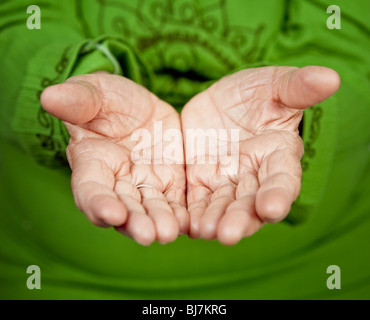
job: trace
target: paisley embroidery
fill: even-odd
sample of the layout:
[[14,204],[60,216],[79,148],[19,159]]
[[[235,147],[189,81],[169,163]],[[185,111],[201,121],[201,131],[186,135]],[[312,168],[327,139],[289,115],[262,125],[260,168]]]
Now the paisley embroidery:
[[[40,126],[48,130],[48,134],[37,133],[36,136],[40,142],[42,148],[49,151],[53,154],[50,165],[55,163],[58,164],[66,165],[67,161],[65,153],[65,148],[69,141],[69,135],[62,121],[53,117],[43,109],[40,104],[37,116],[37,120]],[[37,98],[39,102],[41,94],[44,89],[49,86],[60,82],[61,75],[63,74],[69,62],[67,54],[71,47],[67,47],[63,53],[60,59],[55,67],[56,75],[54,78],[48,78],[46,77],[41,80],[41,87],[42,89],[37,92]],[[55,137],[56,133],[62,137],[63,142],[58,141]]]
[[100,34],[115,32],[137,49],[148,62],[157,78],[157,87],[153,88],[156,94],[176,107],[180,107],[195,94],[199,92],[204,82],[216,80],[235,69],[239,68],[244,65],[258,61],[260,52],[260,39],[265,27],[262,23],[252,28],[245,26],[233,25],[228,16],[225,0],[217,0],[197,2],[190,0],[140,0],[136,2],[121,2],[113,0],[99,0],[98,25]]
[[321,123],[321,119],[323,115],[323,108],[319,105],[317,105],[305,111],[305,112],[309,112],[313,113],[311,121],[309,125],[309,135],[307,139],[303,137],[305,141],[304,144],[305,153],[304,154],[301,161],[302,169],[304,171],[308,170],[309,164],[309,159],[314,158],[316,151],[314,145],[318,138],[320,134]]

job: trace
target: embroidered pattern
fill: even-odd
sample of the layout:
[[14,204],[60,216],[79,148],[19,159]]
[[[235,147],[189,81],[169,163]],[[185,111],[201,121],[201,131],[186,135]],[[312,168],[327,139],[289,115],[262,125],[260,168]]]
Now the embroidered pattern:
[[179,108],[193,96],[200,91],[203,83],[215,80],[244,65],[258,61],[261,49],[260,40],[265,27],[262,23],[252,28],[245,26],[233,25],[228,16],[227,11],[226,0],[217,0],[199,3],[189,0],[140,0],[136,2],[120,2],[113,0],[100,0],[98,14],[98,29],[100,34],[115,32],[137,49],[143,57],[147,60],[158,79],[153,90],[160,98]]
[[[40,104],[37,116],[37,120],[40,126],[48,130],[48,134],[43,134],[39,133],[35,135],[39,140],[42,148],[49,151],[53,153],[53,160],[59,164],[66,165],[67,161],[65,153],[65,146],[68,145],[69,139],[69,135],[62,121],[53,117],[43,109]],[[42,89],[37,92],[37,98],[40,102],[40,97],[43,90],[47,87],[60,82],[61,75],[63,74],[69,62],[67,54],[71,47],[67,47],[63,53],[60,59],[55,67],[56,75],[54,78],[48,78],[46,77],[41,80],[41,87]],[[54,138],[56,131],[62,136],[63,142],[58,141]]]
[[321,106],[317,105],[305,111],[305,112],[309,112],[313,113],[311,121],[309,125],[309,134],[308,139],[304,142],[304,146],[305,152],[301,160],[302,170],[305,171],[308,169],[309,165],[309,159],[311,159],[315,156],[316,150],[314,146],[315,143],[319,136],[320,132],[321,123],[321,119],[323,115],[323,111]]

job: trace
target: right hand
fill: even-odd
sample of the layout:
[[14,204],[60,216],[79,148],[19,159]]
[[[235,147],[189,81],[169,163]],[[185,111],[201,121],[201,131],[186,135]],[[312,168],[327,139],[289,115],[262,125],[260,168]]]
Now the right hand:
[[[103,72],[94,74],[71,77],[66,82],[46,88],[42,94],[41,101],[43,108],[52,115],[64,121],[70,135],[70,141],[67,150],[67,156],[72,172],[72,189],[76,205],[83,212],[93,224],[103,227],[113,226],[121,233],[135,239],[139,244],[148,245],[156,240],[162,243],[174,241],[178,235],[187,233],[189,222],[186,206],[185,194],[186,182],[183,158],[176,163],[171,159],[165,159],[157,165],[150,159],[150,164],[136,164],[131,158],[133,149],[136,145],[131,139],[132,132],[139,129],[145,129],[153,135],[153,121],[161,121],[163,130],[174,129],[181,133],[180,118],[176,110],[141,86],[122,76],[113,75]],[[153,155],[154,143],[152,138],[147,150]],[[181,141],[177,141],[179,150],[183,150],[182,135]],[[154,187],[135,188],[141,184],[146,184]],[[162,140],[163,148],[169,143]]]

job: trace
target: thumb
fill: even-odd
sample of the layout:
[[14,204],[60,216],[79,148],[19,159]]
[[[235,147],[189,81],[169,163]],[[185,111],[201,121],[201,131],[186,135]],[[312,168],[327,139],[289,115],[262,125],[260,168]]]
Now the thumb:
[[102,106],[102,97],[98,89],[98,81],[95,75],[80,75],[68,79],[63,83],[50,86],[43,91],[40,99],[42,107],[50,114],[66,122],[77,125],[83,124],[93,119],[99,112]]
[[329,68],[316,66],[310,66],[297,69],[299,68],[293,68],[289,71],[277,79],[275,84],[277,87],[277,100],[283,103],[285,106],[296,109],[303,109],[308,108],[328,98],[338,90],[340,85],[340,78],[337,72]]

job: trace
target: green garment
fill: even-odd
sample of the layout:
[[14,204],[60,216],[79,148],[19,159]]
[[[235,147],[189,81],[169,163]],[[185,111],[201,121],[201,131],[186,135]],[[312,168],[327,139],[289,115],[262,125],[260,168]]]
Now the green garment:
[[[369,1],[336,0],[341,10],[341,29],[327,29],[326,22],[329,16],[326,10],[332,1],[322,0],[282,1],[238,0],[178,0],[174,1],[140,0],[27,1],[3,0],[0,4],[0,193],[0,299],[353,299],[370,298],[370,207],[368,197],[370,190],[369,164],[370,48]],[[62,82],[69,76],[103,70],[123,75],[145,86],[179,110],[193,96],[223,76],[241,69],[266,65],[322,65],[335,69],[341,76],[341,88],[334,96],[305,112],[303,126],[305,154],[302,160],[303,176],[301,193],[286,220],[276,225],[267,225],[256,234],[231,247],[223,246],[216,241],[192,240],[185,236],[165,246],[156,243],[144,248],[113,230],[95,227],[75,207],[70,187],[70,171],[64,155],[69,136],[62,122],[43,111],[38,100],[44,87]],[[28,30],[26,9],[31,4],[41,8],[41,29]],[[341,290],[327,289],[327,267],[337,265],[341,270]],[[28,290],[26,283],[30,264],[41,268],[41,289]]]

